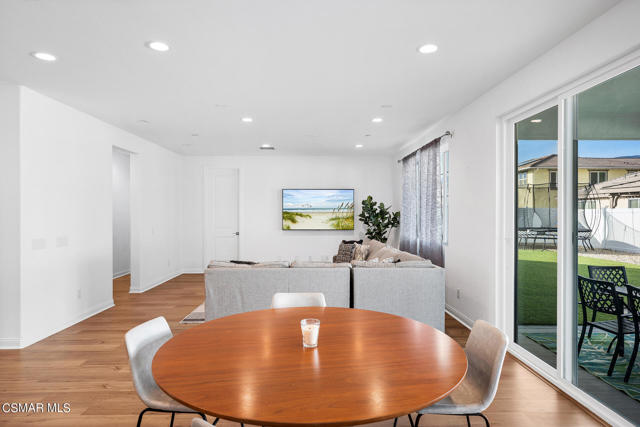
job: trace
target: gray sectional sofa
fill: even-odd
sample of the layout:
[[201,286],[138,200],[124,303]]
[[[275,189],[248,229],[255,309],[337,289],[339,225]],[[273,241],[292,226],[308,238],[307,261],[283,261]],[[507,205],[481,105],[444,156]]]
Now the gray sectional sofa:
[[234,314],[250,311],[270,308],[272,296],[278,292],[322,292],[325,296],[328,306],[339,307],[350,307],[350,268],[348,264],[334,266],[330,267],[320,266],[291,267],[287,265],[262,265],[239,267],[212,265],[205,271],[205,319],[210,320]]
[[[369,241],[370,250],[366,260],[340,264],[330,263],[296,262],[290,264],[280,262],[243,266],[222,262],[212,262],[205,272],[206,297],[205,302],[205,319],[209,320],[242,312],[269,308],[273,294],[277,292],[323,292],[329,306],[358,308],[384,312],[414,319],[444,331],[445,282],[444,270],[417,256],[391,248],[379,242]],[[384,259],[391,262],[379,262]]]

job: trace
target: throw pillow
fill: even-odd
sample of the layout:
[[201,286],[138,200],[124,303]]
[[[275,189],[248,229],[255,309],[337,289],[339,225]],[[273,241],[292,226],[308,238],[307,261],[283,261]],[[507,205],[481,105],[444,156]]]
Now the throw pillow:
[[362,261],[366,260],[369,250],[369,245],[361,244],[357,244],[356,242],[353,256],[353,260],[357,260]]
[[339,263],[348,263],[352,260],[355,247],[355,243],[346,243],[342,242],[339,247],[338,252],[334,259],[334,262]]

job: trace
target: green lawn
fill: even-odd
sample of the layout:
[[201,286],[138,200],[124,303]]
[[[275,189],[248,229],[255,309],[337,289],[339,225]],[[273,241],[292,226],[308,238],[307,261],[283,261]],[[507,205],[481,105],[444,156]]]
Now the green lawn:
[[[556,303],[557,299],[556,278],[556,262],[557,252],[548,250],[518,250],[518,324],[545,325],[556,325]],[[640,265],[623,263],[584,256],[579,256],[578,261],[579,274],[588,277],[587,265],[622,265],[626,267],[628,279],[630,284],[640,285]],[[582,320],[582,308],[578,305],[579,324]],[[602,320],[606,319],[605,315],[599,314],[597,319]]]

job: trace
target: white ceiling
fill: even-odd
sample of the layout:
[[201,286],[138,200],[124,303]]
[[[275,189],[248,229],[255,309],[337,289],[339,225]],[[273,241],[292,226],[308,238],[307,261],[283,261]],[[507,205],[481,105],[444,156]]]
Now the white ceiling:
[[[410,139],[429,124],[468,103],[614,5],[616,0],[412,0],[120,0],[100,1],[74,0],[1,0],[0,5],[0,80],[24,85],[182,154],[257,154],[259,144],[270,143],[277,147],[276,153],[319,154],[353,154],[355,144],[364,144],[363,152],[386,152]],[[166,53],[154,52],[143,45],[149,40],[165,40],[172,49]],[[38,62],[28,54],[34,51],[47,51],[59,57],[55,63]],[[423,43],[436,43],[440,51],[430,55],[419,55],[415,49]],[[376,115],[385,118],[382,124],[370,123]],[[250,125],[240,121],[245,115],[255,119]]]

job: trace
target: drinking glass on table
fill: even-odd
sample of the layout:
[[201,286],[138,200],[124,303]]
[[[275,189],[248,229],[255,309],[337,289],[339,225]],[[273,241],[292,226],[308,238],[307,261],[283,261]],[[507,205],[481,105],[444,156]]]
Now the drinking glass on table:
[[320,320],[310,318],[301,320],[301,328],[302,332],[303,346],[307,348],[313,348],[317,347],[320,324]]

